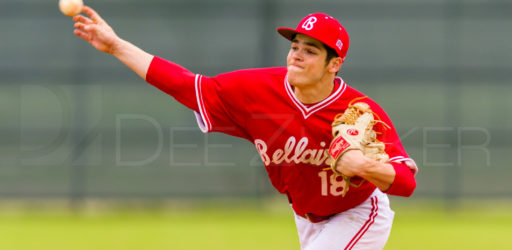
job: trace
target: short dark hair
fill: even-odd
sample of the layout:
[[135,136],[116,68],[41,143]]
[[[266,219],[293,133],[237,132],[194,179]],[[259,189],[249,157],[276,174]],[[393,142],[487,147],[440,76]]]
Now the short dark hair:
[[322,44],[326,50],[327,51],[326,64],[328,64],[332,58],[334,58],[339,57],[339,56],[336,51],[332,48],[328,46],[323,43]]
[[[332,59],[338,57],[340,57],[339,56],[336,51],[332,48],[323,43],[322,44],[327,51],[326,62],[326,66],[328,65],[331,60]],[[337,75],[339,71],[338,71],[334,74]]]

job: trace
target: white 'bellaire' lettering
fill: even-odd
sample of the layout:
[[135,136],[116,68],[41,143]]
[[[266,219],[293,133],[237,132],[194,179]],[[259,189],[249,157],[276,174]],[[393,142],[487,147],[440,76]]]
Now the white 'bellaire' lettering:
[[[256,139],[254,143],[258,151],[263,162],[267,166],[271,164],[269,163],[280,164],[284,162],[289,163],[293,162],[297,164],[301,163],[317,165],[318,166],[326,164],[330,164],[330,156],[327,150],[323,148],[317,149],[306,149],[309,143],[308,137],[302,137],[298,143],[295,137],[291,136],[286,142],[283,149],[279,149],[275,150],[272,154],[272,160],[267,153],[268,149],[267,143],[260,139]],[[325,142],[321,142],[321,146],[325,146]]]
[[263,140],[257,139],[255,141],[255,145],[265,166],[268,166],[270,163],[270,159],[266,153],[267,149],[267,145],[266,144]]

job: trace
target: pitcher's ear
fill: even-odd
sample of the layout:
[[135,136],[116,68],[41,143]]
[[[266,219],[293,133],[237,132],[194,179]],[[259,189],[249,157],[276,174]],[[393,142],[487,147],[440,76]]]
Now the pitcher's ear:
[[343,65],[343,59],[342,61],[341,57],[335,57],[331,59],[328,65],[328,71],[331,73],[336,73],[340,70],[342,63]]

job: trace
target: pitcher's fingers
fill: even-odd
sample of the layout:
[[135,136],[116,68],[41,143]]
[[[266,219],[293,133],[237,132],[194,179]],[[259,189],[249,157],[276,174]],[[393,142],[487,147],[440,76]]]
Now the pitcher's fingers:
[[83,23],[78,23],[78,22],[74,24],[74,28],[82,31],[87,31],[87,27],[91,25],[87,25]]
[[74,24],[74,28],[77,29],[84,30],[84,26],[86,26],[82,23],[78,23],[78,22]]
[[89,40],[89,36],[88,33],[85,32],[81,30],[77,29],[75,29],[74,32],[75,35],[83,39],[84,40],[88,41]]
[[77,22],[86,23],[84,24],[89,24],[93,23],[92,20],[82,15],[78,15],[73,17],[73,21]]
[[91,32],[96,32],[98,29],[98,25],[94,24],[89,24],[91,25],[85,25],[84,28],[85,31],[90,33]]
[[91,7],[85,5],[82,7],[82,11],[88,15],[91,19],[92,21],[97,22],[103,22],[103,20],[96,11],[91,8]]

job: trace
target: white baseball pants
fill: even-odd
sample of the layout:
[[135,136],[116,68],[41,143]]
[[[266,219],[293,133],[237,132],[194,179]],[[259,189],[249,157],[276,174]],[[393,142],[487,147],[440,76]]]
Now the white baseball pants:
[[338,214],[325,221],[317,223],[313,223],[306,219],[295,214],[295,220],[302,250],[336,250],[365,249],[372,250],[383,249],[388,239],[391,230],[394,214],[389,205],[389,198],[377,188],[376,191],[364,202],[356,207]]

